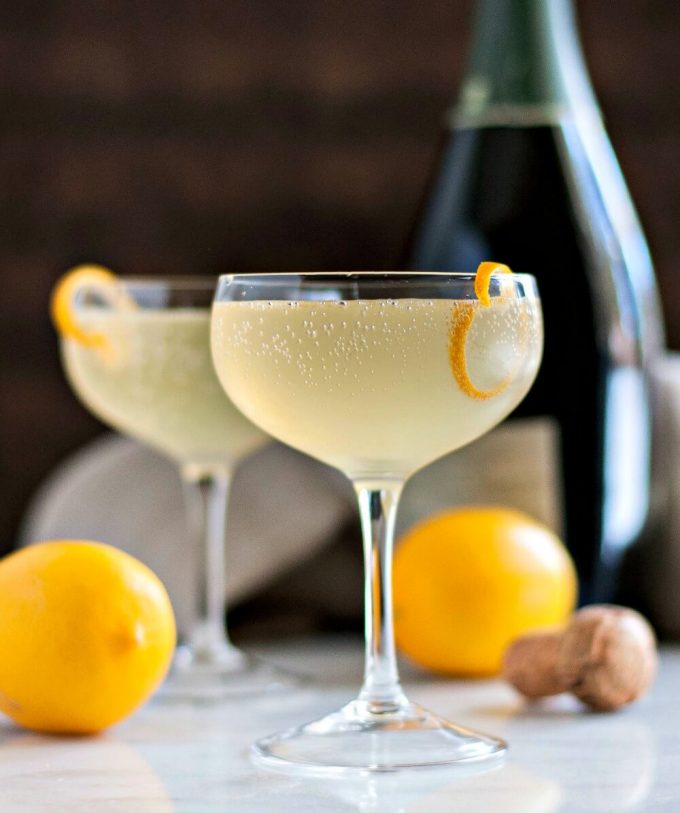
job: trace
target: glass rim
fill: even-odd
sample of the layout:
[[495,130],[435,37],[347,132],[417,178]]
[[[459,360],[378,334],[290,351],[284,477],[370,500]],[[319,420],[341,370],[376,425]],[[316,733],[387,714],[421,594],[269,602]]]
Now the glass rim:
[[[189,275],[167,276],[152,276],[117,275],[111,280],[85,280],[74,290],[73,307],[78,310],[83,308],[94,307],[106,310],[115,309],[117,303],[126,297],[135,301],[136,305],[143,311],[189,308],[211,309],[219,277],[203,275],[193,277]],[[100,297],[102,301],[95,304],[88,301],[91,296]],[[155,301],[160,297],[167,301]]]
[[82,285],[82,289],[94,289],[104,287],[122,288],[127,287],[149,288],[158,287],[168,287],[180,290],[212,288],[214,290],[219,279],[218,275],[211,276],[207,275],[199,275],[195,276],[187,275],[152,276],[142,275],[138,276],[130,275],[116,275],[115,279],[108,283],[86,282]]
[[[334,278],[343,277],[348,281],[352,281],[355,277],[387,281],[391,278],[409,277],[436,278],[474,282],[477,272],[427,271],[417,270],[413,271],[403,270],[358,270],[352,271],[340,270],[333,271],[266,272],[253,272],[231,273],[222,274],[217,278],[220,285],[226,282],[230,284],[237,281],[249,282],[256,285],[259,280],[269,283],[278,279],[282,281],[310,277],[323,277]],[[536,283],[536,278],[531,274],[522,272],[509,274],[495,272],[491,275],[494,279],[501,278],[523,282],[531,282]]]

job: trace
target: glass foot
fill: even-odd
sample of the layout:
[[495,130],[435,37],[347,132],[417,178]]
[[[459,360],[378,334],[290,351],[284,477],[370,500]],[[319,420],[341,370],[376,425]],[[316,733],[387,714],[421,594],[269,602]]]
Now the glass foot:
[[196,652],[186,645],[177,648],[171,671],[159,692],[160,699],[201,703],[209,703],[231,698],[236,698],[292,689],[300,685],[303,680],[294,674],[247,654],[232,646],[213,652]]
[[508,748],[504,741],[453,724],[410,702],[395,711],[379,714],[371,713],[366,702],[357,699],[335,713],[305,725],[263,738],[253,745],[253,755],[257,763],[269,768],[313,775],[340,775],[361,773],[398,771],[413,768],[430,768],[475,762],[495,757],[494,766]]

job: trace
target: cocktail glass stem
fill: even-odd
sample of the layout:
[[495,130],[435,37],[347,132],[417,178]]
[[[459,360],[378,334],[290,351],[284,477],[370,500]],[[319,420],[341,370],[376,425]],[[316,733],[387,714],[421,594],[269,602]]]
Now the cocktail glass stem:
[[224,663],[232,660],[235,666],[245,657],[229,640],[225,619],[226,606],[225,597],[225,538],[229,495],[233,469],[227,465],[205,467],[192,464],[182,467],[181,474],[185,495],[189,529],[197,558],[196,574],[195,605],[187,642],[187,646],[192,661],[202,663]]
[[392,586],[392,554],[396,512],[403,484],[400,479],[367,482],[355,481],[363,530],[365,571],[365,668],[363,685],[357,698],[336,712],[298,727],[260,739],[253,745],[253,753],[259,762],[273,768],[290,768],[315,775],[337,775],[355,771],[392,771],[411,766],[433,767],[459,762],[469,762],[504,754],[505,742],[456,725],[407,700],[400,684],[396,660],[393,624]]
[[362,525],[364,553],[365,637],[365,662],[364,681],[358,700],[368,715],[393,713],[408,707],[408,702],[400,685],[396,658],[393,623],[392,580],[392,558],[396,513],[403,485],[402,481],[395,480],[369,484],[355,483]]

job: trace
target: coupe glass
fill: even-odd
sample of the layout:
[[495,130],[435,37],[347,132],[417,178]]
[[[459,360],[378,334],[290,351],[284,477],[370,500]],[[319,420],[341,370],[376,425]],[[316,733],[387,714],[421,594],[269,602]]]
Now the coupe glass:
[[220,381],[237,407],[265,432],[343,471],[353,483],[358,497],[364,540],[366,653],[364,683],[357,699],[322,719],[259,740],[254,746],[255,757],[268,766],[326,775],[358,771],[381,771],[473,761],[501,754],[506,746],[501,740],[457,726],[408,701],[401,687],[396,664],[392,614],[391,567],[395,513],[404,482],[419,468],[477,438],[499,423],[523,398],[535,378],[542,351],[542,317],[534,279],[526,275],[494,275],[490,282],[490,306],[483,306],[474,293],[475,275],[446,273],[362,272],[222,276],[218,285],[212,320],[212,355]]
[[214,278],[162,278],[146,279],[119,277],[117,282],[86,283],[76,293],[73,305],[77,322],[86,331],[99,335],[102,340],[90,345],[62,336],[61,353],[68,380],[78,397],[96,416],[112,427],[162,452],[177,463],[185,491],[192,554],[198,555],[194,613],[187,640],[178,647],[171,675],[164,687],[164,694],[181,698],[206,700],[284,686],[290,677],[240,651],[229,640],[225,625],[225,525],[230,484],[235,466],[269,439],[230,403],[216,379],[210,356],[209,328],[210,308],[216,282]]

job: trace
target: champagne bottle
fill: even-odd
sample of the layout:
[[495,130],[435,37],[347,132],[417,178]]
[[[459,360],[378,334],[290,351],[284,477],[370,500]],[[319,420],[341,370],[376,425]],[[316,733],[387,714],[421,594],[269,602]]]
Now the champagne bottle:
[[406,266],[413,269],[473,272],[480,260],[494,260],[537,277],[545,318],[545,357],[535,386],[516,414],[549,420],[557,431],[563,531],[579,572],[582,602],[612,599],[624,551],[641,536],[650,507],[650,404],[647,368],[662,343],[662,321],[650,256],[622,176],[603,126],[581,52],[571,0],[479,0],[472,52],[458,103],[451,113],[441,153],[409,243]]

